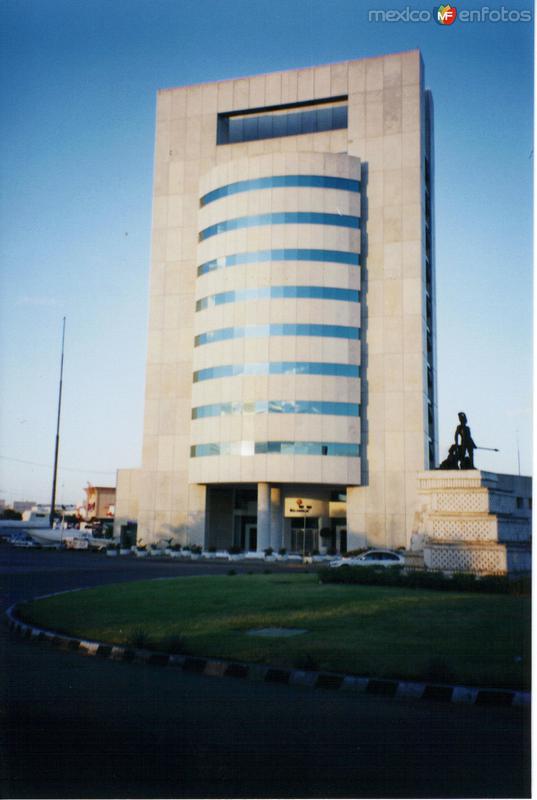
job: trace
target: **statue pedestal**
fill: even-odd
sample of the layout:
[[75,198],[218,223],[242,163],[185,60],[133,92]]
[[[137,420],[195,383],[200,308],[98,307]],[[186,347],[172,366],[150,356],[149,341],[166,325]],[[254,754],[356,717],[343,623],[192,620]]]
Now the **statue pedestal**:
[[451,572],[469,572],[483,574],[499,574],[527,572],[531,569],[531,510],[532,480],[528,477],[486,472],[478,470],[433,470],[417,473],[418,488],[417,505],[410,551],[422,551],[426,568]]

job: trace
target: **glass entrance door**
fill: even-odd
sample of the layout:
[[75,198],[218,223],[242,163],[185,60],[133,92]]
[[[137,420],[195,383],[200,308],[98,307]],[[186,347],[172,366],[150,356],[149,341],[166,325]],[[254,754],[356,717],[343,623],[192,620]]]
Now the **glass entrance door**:
[[292,519],[291,540],[291,551],[301,554],[311,554],[314,550],[318,550],[319,546],[319,537],[318,518],[315,517],[311,518],[306,518],[306,528],[304,528],[304,519],[296,518]]
[[257,549],[257,524],[250,523],[244,526],[244,541],[242,544],[243,549],[249,552],[255,552]]

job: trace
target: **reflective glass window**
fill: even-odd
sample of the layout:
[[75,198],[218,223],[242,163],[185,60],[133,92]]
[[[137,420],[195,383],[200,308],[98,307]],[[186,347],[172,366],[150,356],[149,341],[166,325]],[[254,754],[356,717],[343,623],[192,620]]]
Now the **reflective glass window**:
[[303,110],[290,109],[287,113],[271,113],[236,115],[223,113],[219,115],[217,130],[217,144],[229,144],[267,138],[282,137],[304,133],[313,133],[325,130],[335,130],[347,127],[348,113],[347,105],[327,105]]
[[279,224],[310,224],[327,225],[357,229],[360,227],[360,218],[355,216],[334,213],[314,212],[302,212],[275,212],[246,216],[219,222],[206,228],[199,233],[198,237],[199,241],[203,241],[215,235],[243,228]]
[[194,341],[195,347],[221,341],[239,338],[262,338],[272,336],[307,336],[337,338],[356,340],[360,339],[360,329],[356,327],[307,323],[277,323],[268,325],[254,325],[224,328],[206,332],[195,336]]
[[199,265],[197,269],[198,276],[202,275],[221,268],[253,263],[261,263],[269,261],[307,261],[345,264],[359,267],[360,261],[360,254],[344,251],[313,249],[302,249],[287,248],[239,253],[217,258]]
[[201,196],[200,205],[202,207],[220,198],[247,191],[284,187],[303,187],[328,188],[360,193],[360,181],[332,176],[306,175],[284,175],[282,176],[271,176],[239,181],[218,188]]
[[352,443],[345,443],[290,441],[263,441],[259,442],[247,441],[238,442],[227,442],[193,445],[190,449],[190,457],[198,457],[220,455],[234,455],[249,456],[257,454],[273,454],[328,456],[360,457],[360,445]]
[[359,404],[346,402],[285,400],[271,400],[269,401],[231,402],[217,403],[200,406],[192,409],[192,419],[197,419],[218,416],[245,414],[275,413],[282,414],[304,414],[350,416],[357,417],[361,413]]
[[245,363],[217,366],[195,371],[193,375],[193,382],[198,382],[206,380],[246,375],[287,374],[319,375],[354,378],[360,378],[360,366],[352,364],[323,362],[251,362]]
[[229,303],[271,298],[278,299],[311,299],[334,300],[350,302],[359,302],[360,298],[359,291],[335,287],[295,286],[277,286],[273,287],[265,287],[223,292],[199,299],[196,303],[196,312],[215,306]]

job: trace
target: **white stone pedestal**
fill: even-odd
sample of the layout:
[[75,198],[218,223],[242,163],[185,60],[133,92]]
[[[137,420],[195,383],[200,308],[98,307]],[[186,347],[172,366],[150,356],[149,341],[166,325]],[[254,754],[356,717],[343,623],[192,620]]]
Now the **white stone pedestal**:
[[493,473],[476,470],[454,471],[435,470],[418,473],[417,507],[410,550],[422,551],[426,568],[454,572],[468,572],[484,574],[503,574],[515,572],[528,572],[531,568],[531,507],[532,483],[529,477]]

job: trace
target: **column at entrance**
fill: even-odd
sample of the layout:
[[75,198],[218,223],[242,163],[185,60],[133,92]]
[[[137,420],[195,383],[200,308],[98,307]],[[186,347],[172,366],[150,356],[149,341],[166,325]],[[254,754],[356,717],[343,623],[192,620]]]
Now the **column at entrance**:
[[257,500],[257,551],[262,551],[270,546],[270,488],[268,483],[258,483]]
[[282,537],[282,527],[281,491],[279,487],[271,487],[270,492],[270,545],[276,552],[283,546]]

